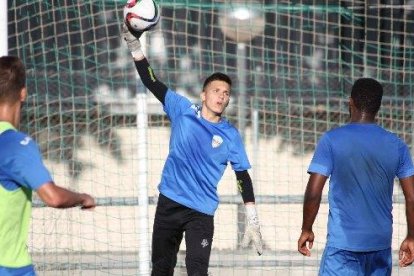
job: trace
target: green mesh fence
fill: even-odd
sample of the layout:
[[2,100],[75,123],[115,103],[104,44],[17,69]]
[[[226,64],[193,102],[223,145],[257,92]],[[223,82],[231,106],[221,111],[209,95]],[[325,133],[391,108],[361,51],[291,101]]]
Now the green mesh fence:
[[[301,221],[301,200],[307,180],[306,169],[315,146],[321,134],[328,129],[345,123],[349,119],[347,101],[353,81],[362,76],[374,77],[384,85],[385,95],[378,123],[395,132],[412,146],[413,139],[414,43],[414,7],[406,1],[262,1],[160,1],[161,22],[145,36],[145,52],[158,78],[170,87],[196,101],[205,77],[218,70],[230,75],[234,82],[231,102],[226,115],[242,131],[253,167],[252,172],[267,253],[257,258],[252,250],[240,250],[238,238],[244,221],[240,221],[239,198],[232,173],[226,173],[219,189],[223,201],[216,218],[216,233],[213,249],[211,270],[214,275],[259,273],[263,275],[315,275],[324,245],[327,205],[323,206],[315,227],[317,235],[312,259],[304,259],[296,253],[296,243]],[[136,92],[145,90],[137,79],[134,66],[126,47],[118,37],[124,1],[64,1],[8,0],[9,54],[21,56],[29,72],[27,82],[29,98],[24,107],[22,129],[35,137],[58,184],[95,194],[101,206],[94,212],[86,214],[77,210],[53,211],[35,200],[30,247],[39,275],[136,275],[139,249],[136,206],[137,187],[137,159]],[[148,220],[152,224],[158,182],[168,147],[169,123],[156,100],[148,97],[148,195],[151,199]],[[397,250],[405,231],[404,203],[400,199],[395,207],[393,249]],[[183,251],[181,247],[177,273],[185,275]],[[410,272],[395,268],[394,275]],[[396,197],[400,198],[402,192],[396,188]]]

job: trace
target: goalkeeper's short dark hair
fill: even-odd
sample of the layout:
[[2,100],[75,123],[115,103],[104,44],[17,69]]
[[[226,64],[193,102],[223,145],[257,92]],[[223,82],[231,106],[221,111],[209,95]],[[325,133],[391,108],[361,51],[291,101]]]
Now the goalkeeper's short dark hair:
[[361,78],[356,80],[352,87],[351,96],[355,105],[358,110],[371,114],[375,114],[379,111],[381,104],[383,93],[383,87],[379,82],[374,79],[370,78]]
[[205,79],[203,86],[203,90],[212,82],[217,80],[226,82],[227,83],[231,86],[232,84],[232,82],[229,76],[223,73],[219,72],[216,72],[214,73]]

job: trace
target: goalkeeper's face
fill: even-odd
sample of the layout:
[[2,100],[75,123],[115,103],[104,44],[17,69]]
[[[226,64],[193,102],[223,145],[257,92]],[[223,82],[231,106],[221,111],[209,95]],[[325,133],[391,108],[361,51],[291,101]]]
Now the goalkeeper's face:
[[231,87],[227,82],[219,80],[214,80],[206,86],[201,94],[201,96],[203,107],[203,115],[216,117],[220,117],[224,111],[228,104],[230,99],[230,93]]

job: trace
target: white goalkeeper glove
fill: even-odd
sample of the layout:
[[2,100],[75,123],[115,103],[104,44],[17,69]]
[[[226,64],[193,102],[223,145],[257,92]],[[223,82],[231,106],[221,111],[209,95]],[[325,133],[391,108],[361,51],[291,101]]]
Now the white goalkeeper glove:
[[242,242],[242,247],[247,248],[249,245],[251,241],[254,245],[259,256],[263,253],[263,245],[259,222],[258,219],[257,212],[254,204],[248,204],[246,205],[245,206],[246,210],[247,224],[244,236]]
[[138,60],[143,58],[145,56],[144,55],[141,49],[141,44],[139,40],[139,39],[142,34],[142,32],[138,32],[130,30],[124,22],[122,25],[121,38],[125,41],[130,52],[134,59]]

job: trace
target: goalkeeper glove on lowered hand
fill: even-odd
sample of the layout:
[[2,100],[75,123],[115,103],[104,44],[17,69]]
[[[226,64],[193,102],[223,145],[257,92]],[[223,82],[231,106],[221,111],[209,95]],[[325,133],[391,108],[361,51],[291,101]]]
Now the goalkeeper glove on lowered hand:
[[139,39],[143,32],[139,32],[131,30],[124,22],[122,25],[121,35],[122,39],[126,42],[128,48],[132,55],[134,59],[141,59],[145,56],[144,55],[141,49],[141,44],[139,40]]
[[263,253],[263,244],[257,213],[256,209],[254,204],[247,204],[246,206],[245,204],[246,210],[247,224],[244,236],[242,242],[242,247],[247,248],[249,245],[251,241],[254,245],[259,256]]

